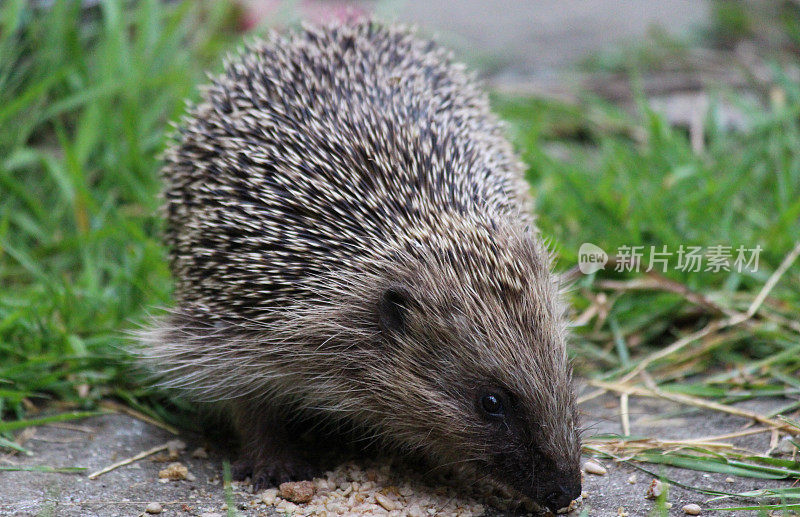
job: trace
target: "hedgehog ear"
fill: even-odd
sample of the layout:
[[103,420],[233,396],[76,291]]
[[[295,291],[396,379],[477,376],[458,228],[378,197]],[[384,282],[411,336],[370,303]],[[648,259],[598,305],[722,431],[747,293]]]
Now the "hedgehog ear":
[[378,308],[379,312],[379,326],[383,332],[399,332],[403,330],[405,326],[409,305],[411,298],[407,289],[401,286],[393,286],[388,288],[382,293]]

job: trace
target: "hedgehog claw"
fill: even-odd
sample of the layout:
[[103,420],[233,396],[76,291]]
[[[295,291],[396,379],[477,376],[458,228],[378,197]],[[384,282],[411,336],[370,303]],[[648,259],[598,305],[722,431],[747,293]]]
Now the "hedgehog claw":
[[285,482],[292,481],[310,480],[319,473],[319,469],[315,469],[312,464],[301,458],[282,454],[278,455],[268,455],[265,451],[261,451],[261,458],[243,457],[232,464],[231,472],[233,480],[244,481],[249,477],[255,491],[259,491],[271,487],[276,487]]

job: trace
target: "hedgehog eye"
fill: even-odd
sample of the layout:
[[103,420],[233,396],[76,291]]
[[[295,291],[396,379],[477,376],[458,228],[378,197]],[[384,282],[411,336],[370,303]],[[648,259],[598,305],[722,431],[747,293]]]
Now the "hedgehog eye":
[[500,393],[494,392],[486,392],[481,395],[479,402],[481,410],[487,415],[493,417],[500,417],[504,416],[506,411],[503,399],[504,398]]
[[383,292],[379,304],[379,322],[380,328],[385,332],[396,331],[401,331],[405,325],[409,302],[410,298],[407,290],[401,287],[390,287]]

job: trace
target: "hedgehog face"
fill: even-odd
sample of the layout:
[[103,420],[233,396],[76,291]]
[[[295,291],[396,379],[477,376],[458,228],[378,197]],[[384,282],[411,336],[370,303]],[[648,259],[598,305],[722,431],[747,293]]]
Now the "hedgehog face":
[[[459,265],[430,256],[420,261],[423,265],[404,279],[385,287],[377,304],[379,325],[384,339],[386,367],[380,369],[410,380],[402,385],[413,387],[398,394],[396,381],[386,388],[393,391],[389,405],[399,414],[410,414],[397,407],[413,408],[420,416],[419,422],[397,422],[396,432],[399,437],[426,437],[426,443],[405,444],[429,452],[434,462],[442,464],[471,463],[478,471],[556,511],[580,495],[580,442],[558,290],[539,250],[530,239],[508,244],[508,257],[472,256]],[[460,274],[461,267],[465,271],[487,270],[487,274]]]
[[568,505],[581,493],[581,476],[579,466],[579,437],[574,427],[574,417],[567,417],[567,421],[555,430],[544,427],[540,420],[545,413],[552,412],[552,408],[542,408],[542,401],[526,401],[504,388],[496,387],[476,389],[476,400],[477,412],[485,421],[482,440],[486,448],[481,460],[479,469],[484,472],[491,472],[494,478],[526,495],[541,505],[555,511]]

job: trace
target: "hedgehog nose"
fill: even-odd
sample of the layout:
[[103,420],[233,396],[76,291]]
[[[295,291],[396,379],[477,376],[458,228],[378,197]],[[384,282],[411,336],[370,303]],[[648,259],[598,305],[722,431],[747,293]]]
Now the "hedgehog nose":
[[580,487],[577,488],[572,486],[558,485],[557,489],[552,491],[546,495],[544,502],[548,509],[554,512],[563,508],[568,507],[573,500],[580,496]]

